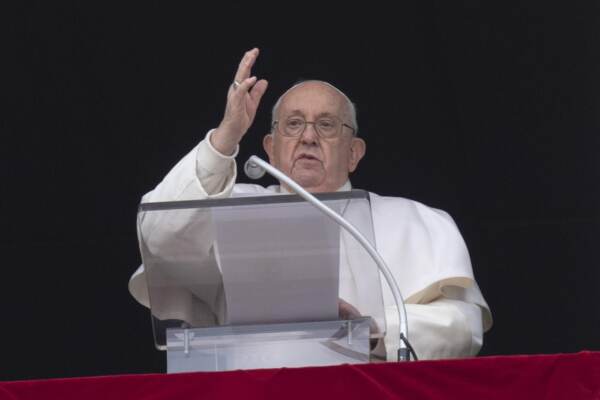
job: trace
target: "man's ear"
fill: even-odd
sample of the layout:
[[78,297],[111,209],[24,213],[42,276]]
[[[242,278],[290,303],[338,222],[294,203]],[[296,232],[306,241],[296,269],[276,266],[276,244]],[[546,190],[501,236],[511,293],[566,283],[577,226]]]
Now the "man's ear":
[[263,138],[263,147],[269,158],[269,162],[273,165],[274,144],[273,133],[268,133],[270,134],[266,134]]
[[357,137],[353,137],[352,142],[350,147],[349,170],[350,173],[356,169],[359,162],[365,154],[366,150],[366,142],[362,139]]

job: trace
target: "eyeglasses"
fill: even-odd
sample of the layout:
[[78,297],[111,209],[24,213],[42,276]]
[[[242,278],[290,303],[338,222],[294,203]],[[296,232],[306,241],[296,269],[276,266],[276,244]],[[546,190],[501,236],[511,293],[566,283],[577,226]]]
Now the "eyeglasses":
[[354,135],[355,129],[349,125],[344,123],[338,118],[333,116],[323,117],[313,122],[306,121],[303,117],[292,116],[281,122],[278,120],[273,121],[272,128],[275,129],[276,125],[279,127],[279,131],[283,136],[290,137],[298,137],[303,134],[308,124],[312,124],[319,137],[327,139],[337,138],[337,137],[341,136],[344,126],[352,130],[352,134]]

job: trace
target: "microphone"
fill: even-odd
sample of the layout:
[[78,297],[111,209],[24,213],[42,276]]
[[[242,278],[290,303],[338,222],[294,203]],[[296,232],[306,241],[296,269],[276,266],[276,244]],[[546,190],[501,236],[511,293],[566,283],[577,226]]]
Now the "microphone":
[[244,165],[244,170],[249,178],[253,179],[257,179],[263,176],[266,171],[275,178],[286,185],[301,197],[310,203],[327,216],[334,220],[357,240],[365,249],[373,259],[391,289],[398,311],[400,326],[400,337],[398,353],[398,361],[409,361],[411,352],[417,358],[408,340],[408,331],[407,316],[403,298],[396,282],[391,272],[383,259],[367,239],[362,235],[358,229],[314,196],[308,192],[293,180],[279,170],[253,154]]
[[264,176],[266,170],[254,162],[251,161],[252,157],[248,159],[244,165],[244,171],[247,176],[251,179],[259,179]]

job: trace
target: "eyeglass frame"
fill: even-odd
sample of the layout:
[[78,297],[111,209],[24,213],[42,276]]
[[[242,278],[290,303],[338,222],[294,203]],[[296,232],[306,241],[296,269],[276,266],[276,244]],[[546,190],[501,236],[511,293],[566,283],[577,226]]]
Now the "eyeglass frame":
[[[352,136],[356,137],[356,129],[349,125],[344,122],[338,117],[333,115],[331,116],[318,118],[316,121],[308,121],[302,117],[298,116],[290,116],[285,119],[287,120],[293,117],[301,119],[304,121],[304,126],[302,130],[298,134],[294,136],[285,134],[280,131],[280,134],[285,137],[296,138],[301,136],[306,130],[308,125],[312,124],[315,131],[318,137],[324,139],[332,139],[340,137],[344,127],[350,128],[352,132]],[[329,137],[323,136],[318,128],[317,123],[320,119],[333,118],[338,120],[341,124],[340,133],[335,136]],[[279,119],[273,121],[271,125],[271,129],[275,131],[275,126],[278,125]]]

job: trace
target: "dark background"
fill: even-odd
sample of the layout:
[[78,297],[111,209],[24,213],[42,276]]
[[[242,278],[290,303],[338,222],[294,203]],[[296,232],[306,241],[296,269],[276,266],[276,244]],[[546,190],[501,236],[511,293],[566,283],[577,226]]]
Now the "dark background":
[[408,197],[447,211],[456,219],[470,250],[476,276],[496,320],[480,354],[550,353],[600,349],[599,250],[600,219],[598,214],[600,166],[597,160],[600,138],[600,2],[511,2],[414,0],[383,7],[374,3],[281,2],[268,7],[248,2],[174,4],[170,2],[33,4],[4,12],[7,43],[3,47],[1,161],[1,256],[3,273],[0,279],[0,380],[164,371],[164,355],[153,349],[149,313],[127,293],[127,280],[140,262],[135,231],[136,209],[141,195],[154,187],[171,166],[221,120],[227,88],[244,51],[257,45],[262,51],[254,72],[271,83],[256,120],[243,143],[240,161],[253,153],[264,155],[259,143],[268,128],[270,108],[283,90],[300,78],[320,78],[336,84],[358,104],[360,133],[368,142],[368,152],[352,181],[354,186],[383,194]]

